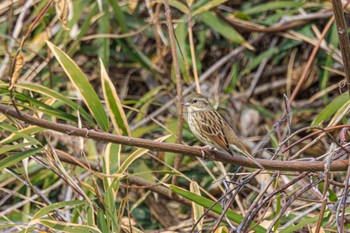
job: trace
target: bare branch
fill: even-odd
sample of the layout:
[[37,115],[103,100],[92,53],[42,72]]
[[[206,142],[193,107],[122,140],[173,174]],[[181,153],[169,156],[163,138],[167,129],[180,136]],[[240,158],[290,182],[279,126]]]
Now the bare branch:
[[[146,148],[155,151],[162,151],[185,154],[190,156],[203,157],[203,151],[205,152],[204,157],[206,159],[218,161],[245,167],[258,168],[256,164],[246,157],[236,155],[232,155],[222,152],[179,144],[157,142],[150,140],[116,135],[103,132],[98,132],[94,130],[82,129],[64,124],[56,123],[30,116],[27,114],[18,115],[15,110],[10,109],[7,105],[0,104],[0,112],[30,124],[34,125],[71,135],[88,138],[101,141],[133,146],[137,147]],[[256,159],[265,169],[285,171],[323,171],[325,162],[311,161],[281,161],[261,159]],[[338,161],[333,161],[330,168],[331,171],[346,171],[348,167],[348,160],[340,160]]]
[[347,32],[347,28],[346,24],[343,10],[341,0],[331,0],[332,4],[334,13],[335,20],[336,22],[340,48],[343,60],[345,75],[346,76],[348,91],[350,95],[350,44],[349,37]]

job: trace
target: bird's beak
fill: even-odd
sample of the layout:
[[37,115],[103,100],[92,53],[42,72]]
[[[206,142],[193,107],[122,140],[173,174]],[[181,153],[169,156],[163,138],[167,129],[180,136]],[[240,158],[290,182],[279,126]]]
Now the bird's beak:
[[189,102],[185,101],[183,101],[182,104],[184,106],[189,106],[190,105]]

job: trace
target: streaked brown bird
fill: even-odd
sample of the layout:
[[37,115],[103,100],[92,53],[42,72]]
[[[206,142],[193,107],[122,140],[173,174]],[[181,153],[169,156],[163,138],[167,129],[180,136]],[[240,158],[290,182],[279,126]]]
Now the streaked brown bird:
[[240,141],[235,133],[224,118],[217,112],[211,104],[206,97],[199,93],[195,93],[190,95],[186,98],[184,102],[184,106],[187,106],[187,119],[190,129],[195,136],[203,143],[212,147],[220,149],[232,154],[231,149],[245,155],[262,169],[264,169],[262,165],[255,160],[253,156],[251,156],[249,152],[242,142]]

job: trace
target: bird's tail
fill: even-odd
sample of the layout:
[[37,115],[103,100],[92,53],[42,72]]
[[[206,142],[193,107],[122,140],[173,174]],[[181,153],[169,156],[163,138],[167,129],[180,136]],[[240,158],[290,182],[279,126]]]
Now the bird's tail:
[[265,168],[250,154],[246,147],[241,144],[239,146],[232,144],[230,144],[230,150],[232,153],[232,149],[233,150],[240,153],[244,155],[257,165],[257,166],[263,170],[265,170]]

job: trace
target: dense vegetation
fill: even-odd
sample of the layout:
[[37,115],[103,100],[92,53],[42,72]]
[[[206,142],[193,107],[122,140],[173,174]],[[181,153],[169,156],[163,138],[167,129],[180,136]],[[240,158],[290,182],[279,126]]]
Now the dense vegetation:
[[[350,81],[350,44],[342,24],[342,14],[334,14],[340,1],[285,1],[169,0],[159,1],[141,0],[125,1],[103,0],[1,0],[0,5],[0,232],[155,232],[164,231],[175,232],[206,231],[227,232],[231,230],[246,232],[250,229],[255,232],[342,232],[349,228],[348,183],[350,172],[345,151],[350,151],[349,141]],[[205,94],[267,170],[258,171],[251,161],[238,155],[230,156],[222,152],[192,147],[201,145],[191,132],[184,118],[186,111],[181,104],[183,97],[196,91]],[[345,14],[345,22],[349,22],[349,15]],[[342,5],[346,13],[349,6]]]

